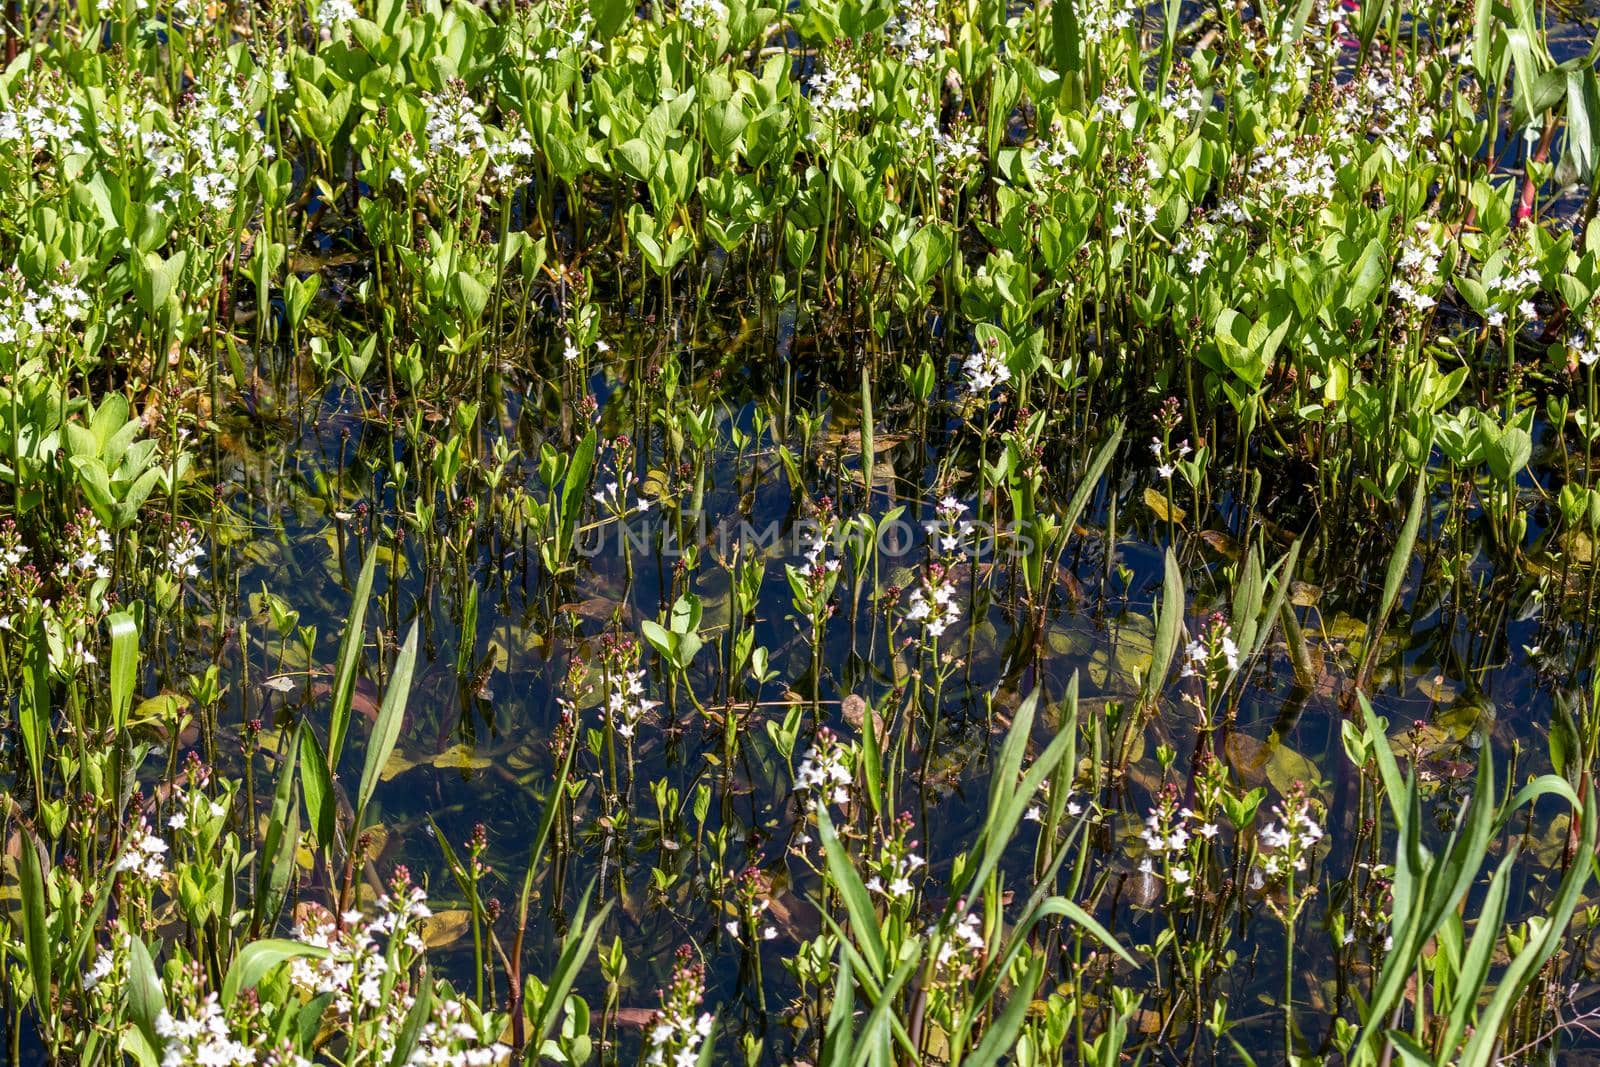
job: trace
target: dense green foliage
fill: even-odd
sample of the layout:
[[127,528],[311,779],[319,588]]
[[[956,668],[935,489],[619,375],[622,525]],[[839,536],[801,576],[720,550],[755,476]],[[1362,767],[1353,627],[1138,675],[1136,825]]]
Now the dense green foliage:
[[[1593,1016],[1595,672],[1600,226],[1595,224],[1600,105],[1593,36],[1523,1],[1122,7],[1107,0],[907,0],[472,3],[82,0],[71,6],[9,5],[0,93],[0,842],[0,1025],[11,1061],[245,1064],[587,1062],[1033,1065],[1198,1059],[1485,1064],[1557,1056]],[[1535,700],[1508,724],[1485,696],[1513,658]],[[1293,748],[1307,706],[1319,715],[1326,759]]]

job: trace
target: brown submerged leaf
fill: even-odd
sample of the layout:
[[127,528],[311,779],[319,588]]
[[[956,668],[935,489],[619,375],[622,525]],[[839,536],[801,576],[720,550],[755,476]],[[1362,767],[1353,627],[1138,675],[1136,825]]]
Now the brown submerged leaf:
[[1248,784],[1253,786],[1268,782],[1281,794],[1286,795],[1298,783],[1314,785],[1321,780],[1316,766],[1312,761],[1281,742],[1264,742],[1242,732],[1232,732],[1228,737],[1225,748],[1228,761]]
[[466,933],[471,917],[471,912],[466,909],[453,909],[435,913],[421,922],[420,927],[423,940],[428,948],[436,948],[448,945],[459,939]]

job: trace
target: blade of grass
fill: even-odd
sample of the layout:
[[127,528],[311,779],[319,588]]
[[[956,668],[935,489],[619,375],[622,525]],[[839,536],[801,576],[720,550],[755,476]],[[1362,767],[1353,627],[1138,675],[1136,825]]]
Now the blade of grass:
[[354,832],[360,832],[365,810],[381,777],[382,771],[395,747],[402,727],[417,656],[418,624],[413,622],[399,653],[378,713],[367,750],[358,792],[357,815]]
[[333,683],[326,765],[330,777],[336,773],[349,723],[353,701],[357,670],[365,640],[365,617],[370,600],[378,553],[376,546],[369,550],[358,579],[351,606],[351,613],[342,636]]

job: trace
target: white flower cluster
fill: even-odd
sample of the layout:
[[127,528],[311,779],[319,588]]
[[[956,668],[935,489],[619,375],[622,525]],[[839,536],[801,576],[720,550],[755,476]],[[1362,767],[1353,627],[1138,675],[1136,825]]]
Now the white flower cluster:
[[1274,808],[1279,821],[1261,828],[1259,838],[1264,855],[1263,867],[1268,877],[1279,877],[1289,872],[1305,870],[1305,857],[1323,837],[1323,830],[1313,818],[1305,801],[1301,799]]
[[158,568],[174,580],[181,583],[185,578],[197,578],[200,572],[198,562],[205,554],[199,533],[184,522],[167,540],[156,558]]
[[938,56],[948,41],[947,31],[938,20],[936,0],[904,0],[886,25],[885,32],[889,47],[914,66],[921,66]]
[[[729,935],[737,939],[741,937],[741,922],[737,919],[730,919],[724,923],[724,928]],[[760,928],[759,935],[762,940],[774,940],[779,935],[776,928],[769,924]],[[755,902],[754,907],[757,917],[771,906],[768,899]]]
[[977,965],[988,949],[983,934],[983,921],[977,914],[969,912],[946,926],[929,926],[926,937],[938,944],[934,956],[939,981],[948,984],[969,979],[977,972]]
[[[167,827],[174,831],[186,831],[198,842],[204,843],[222,829],[220,823],[226,816],[231,805],[208,795],[205,786],[208,776],[202,768],[198,773],[188,779],[188,787],[173,791],[174,810],[167,820]],[[232,794],[224,793],[231,800]]]
[[1194,897],[1197,855],[1193,846],[1213,840],[1220,831],[1218,824],[1202,821],[1191,808],[1177,804],[1171,793],[1162,796],[1157,806],[1149,810],[1141,836],[1151,855],[1141,861],[1139,870],[1142,874],[1155,876],[1162,875],[1155,869],[1155,859],[1162,859],[1169,888],[1187,897]]
[[1194,814],[1191,809],[1183,808],[1178,811],[1177,818],[1173,819],[1172,814],[1160,808],[1151,810],[1147,815],[1141,835],[1150,851],[1158,854],[1186,849],[1192,836],[1185,825],[1185,821],[1193,818]]
[[71,582],[86,577],[94,579],[109,579],[112,573],[106,561],[114,553],[110,534],[91,511],[80,510],[74,523],[69,524],[61,562],[58,567],[58,577],[64,582]]
[[97,986],[114,972],[116,964],[116,955],[112,949],[103,949],[96,956],[89,969],[85,971],[82,977],[82,985],[85,992],[92,992]]
[[740,916],[726,921],[723,928],[736,940],[742,940],[745,920],[761,941],[769,941],[778,938],[778,929],[769,923],[761,924],[761,917],[771,909],[770,882],[758,869],[752,867],[738,877],[738,891],[736,895],[736,913]]
[[316,14],[317,23],[322,30],[330,32],[341,24],[352,21],[360,17],[360,12],[351,0],[323,0],[317,5]]
[[42,289],[34,289],[14,268],[7,271],[4,281],[0,285],[0,344],[7,345],[41,344],[65,331],[71,324],[85,319],[90,309],[90,299],[86,291],[74,281],[64,279],[47,285]]
[[[1076,799],[1076,794],[1069,789],[1064,806],[1065,814],[1072,818],[1076,818],[1084,813],[1085,809],[1083,803]],[[1033,804],[1024,813],[1024,820],[1042,824],[1044,811],[1042,804]],[[1048,788],[1048,779],[1045,784]]]
[[130,873],[137,879],[147,882],[159,881],[165,874],[165,856],[168,851],[167,843],[151,831],[147,822],[143,818],[130,833],[122,854],[116,864],[116,871]]
[[1185,650],[1181,676],[1185,678],[1198,676],[1207,678],[1213,669],[1224,667],[1230,672],[1238,670],[1240,662],[1239,650],[1231,635],[1231,627],[1217,616],[1213,616],[1208,633],[1191,641]]
[[619,736],[629,740],[634,736],[637,725],[648,712],[660,705],[659,701],[643,699],[645,671],[641,669],[617,672],[609,677],[605,709],[607,720]]
[[1309,206],[1320,206],[1333,198],[1336,190],[1336,178],[1332,159],[1316,144],[1298,142],[1282,130],[1273,132],[1266,142],[1257,147],[1250,158],[1248,174],[1255,181],[1260,192],[1284,201],[1306,200],[1312,202]]
[[909,598],[906,614],[907,621],[922,624],[928,636],[934,638],[942,636],[961,616],[960,604],[956,601],[955,589],[944,568],[936,563],[930,565],[928,573],[920,587],[912,591]]
[[802,552],[806,565],[806,571],[817,577],[840,571],[842,564],[840,559],[830,556],[828,551],[833,544],[829,530],[820,525],[813,524],[800,530],[799,536],[805,539]]
[[[271,156],[271,145],[260,138],[252,83],[227,69],[211,72],[212,97],[203,97],[181,112],[177,130],[171,135],[158,128],[146,132],[140,140],[154,166],[158,184],[164,189],[163,200],[176,205],[186,196],[191,196],[200,207],[223,219],[232,215],[242,182],[256,158]],[[259,145],[259,155],[250,149]]]
[[975,914],[969,913],[959,921],[952,925],[951,937],[947,938],[941,946],[937,955],[938,962],[942,965],[946,963],[956,951],[964,950],[970,953],[978,953],[984,951],[986,947],[982,931],[982,920]]
[[617,476],[604,482],[592,495],[592,499],[613,517],[621,517],[633,512],[641,514],[648,512],[654,503],[651,499],[639,496],[630,500],[636,478],[631,468],[618,466]]
[[452,154],[463,159],[476,151],[488,149],[487,129],[482,119],[483,107],[460,87],[445,92],[428,94],[424,99],[426,118],[426,135],[429,148],[435,152]]
[[891,849],[883,854],[876,867],[876,872],[864,884],[868,891],[882,895],[891,903],[909,900],[915,888],[911,880],[912,875],[927,864],[924,858],[908,851],[904,852]]
[[[580,4],[575,18],[568,9],[564,16],[553,21],[550,28],[559,32],[558,40],[564,40],[564,44],[550,44],[542,54],[546,60],[554,60],[560,57],[563,47],[569,47],[577,51],[586,51],[599,54],[604,48],[603,43],[593,36],[594,16],[586,4]],[[554,11],[558,6],[552,3],[549,8]],[[570,24],[571,29],[562,29]]]
[[1119,197],[1111,203],[1107,216],[1112,221],[1106,231],[1115,239],[1127,237],[1130,232],[1128,222],[1132,220],[1148,225],[1157,221],[1161,206],[1151,195],[1152,190],[1147,174],[1136,171],[1128,175],[1119,186],[1133,197],[1132,201]]
[[873,100],[873,90],[857,70],[842,70],[825,64],[810,80],[808,95],[813,111],[821,118],[836,122],[844,117],[856,115],[869,109]]
[[1046,178],[1058,180],[1077,172],[1076,164],[1081,156],[1081,148],[1061,129],[1053,129],[1046,135],[1041,135],[1030,153],[1030,158],[1033,168]]
[[364,1017],[375,1011],[386,1018],[393,1013],[396,1027],[404,1019],[404,1011],[395,1012],[397,997],[385,997],[385,979],[390,971],[390,960],[382,941],[398,938],[402,946],[418,954],[425,948],[419,931],[420,923],[432,914],[419,887],[411,887],[401,895],[386,894],[378,900],[378,912],[368,921],[357,911],[342,916],[342,924],[324,912],[296,931],[297,940],[329,951],[325,958],[297,958],[290,963],[289,979],[296,988],[310,996],[332,994],[331,1006],[341,1017]]
[[92,993],[98,988],[107,996],[114,998],[121,994],[130,938],[124,930],[120,919],[113,919],[109,924],[109,946],[98,950],[92,962],[81,977],[84,993]]
[[1396,78],[1374,67],[1351,94],[1366,107],[1347,105],[1340,111],[1352,136],[1365,138],[1376,137],[1398,162],[1405,163],[1412,154],[1414,147],[1434,137],[1435,118],[1431,103],[1427,109],[1418,109],[1416,88],[1410,78]]
[[[379,898],[377,913],[368,921],[357,911],[345,915],[341,924],[328,915],[295,932],[301,943],[328,950],[325,958],[297,957],[289,961],[289,980],[298,993],[311,996],[329,994],[338,1027],[351,1032],[361,1027],[361,1062],[389,1063],[414,1003],[412,966],[424,949],[417,927],[429,914],[423,892],[401,880],[394,883],[394,892]],[[232,1020],[215,993],[204,994],[181,981],[175,992],[176,1014],[163,1010],[155,1025],[164,1043],[162,1066],[241,1067],[258,1064],[309,1067],[307,1061],[283,1047],[273,1047],[259,1025],[260,1017],[249,1008]],[[511,1050],[486,1031],[481,1013],[472,1005],[455,998],[439,998],[420,1030],[408,1063],[417,1067],[492,1067],[509,1062]],[[86,985],[102,983],[117,967],[115,955],[102,952],[86,977]]]
[[1161,98],[1161,108],[1179,121],[1185,123],[1190,122],[1204,115],[1209,108],[1209,99],[1206,93],[1198,87],[1191,84],[1168,92]]
[[1538,319],[1538,310],[1533,298],[1541,288],[1542,277],[1537,265],[1535,251],[1527,240],[1514,240],[1508,245],[1508,260],[1498,272],[1482,279],[1489,302],[1489,309],[1485,315],[1485,322],[1492,327],[1500,327],[1505,323],[1508,312],[1514,310],[1518,318],[1528,323]]
[[1403,304],[1414,311],[1425,311],[1437,305],[1436,294],[1442,282],[1440,271],[1441,249],[1430,233],[1426,223],[1419,221],[1417,230],[1403,242],[1390,286],[1391,293]]
[[56,154],[74,154],[88,151],[81,139],[84,129],[81,111],[73,104],[56,97],[46,95],[34,101],[0,111],[0,145],[6,145],[14,160],[27,160],[42,152],[52,152]]
[[672,1056],[673,1067],[695,1067],[699,1059],[700,1045],[711,1032],[713,1017],[710,1013],[701,1013],[697,1016],[664,1015],[651,1029],[649,1051],[644,1062],[651,1067],[665,1067],[668,1048],[675,1043],[681,1045]]
[[966,124],[956,125],[948,132],[941,128],[936,110],[928,109],[923,112],[920,120],[903,119],[900,124],[900,129],[907,143],[917,145],[926,152],[938,174],[953,183],[961,184],[978,172],[982,164],[982,156],[975,127]]
[[1169,452],[1166,444],[1161,438],[1151,437],[1151,449],[1157,461],[1157,474],[1164,479],[1170,479],[1176,471],[1176,465],[1188,456],[1192,450],[1187,439],[1181,441]]
[[257,1050],[248,1043],[237,1040],[215,993],[210,993],[196,1006],[177,1019],[163,1008],[154,1022],[156,1033],[166,1042],[161,1067],[247,1067],[256,1063]]
[[460,162],[471,159],[486,163],[488,179],[500,187],[512,184],[524,174],[536,151],[531,136],[523,129],[511,134],[485,122],[485,106],[470,95],[462,85],[454,84],[442,91],[424,95],[426,146],[406,140],[392,158],[388,178],[407,189],[430,172],[430,165],[445,166],[445,161]]
[[524,131],[507,140],[494,142],[489,149],[489,176],[502,186],[512,182],[527,172],[529,163],[535,155],[535,147],[529,135]]
[[1011,375],[1009,368],[1001,357],[997,345],[979,344],[966,358],[963,365],[968,393],[982,397],[987,396],[992,390],[1009,382]]
[[1132,129],[1138,120],[1137,107],[1139,96],[1129,87],[1120,83],[1112,82],[1104,87],[1100,96],[1096,98],[1089,112],[1089,118],[1093,121],[1107,121],[1114,120],[1126,129]]
[[849,801],[849,787],[854,783],[850,765],[851,750],[827,727],[818,730],[815,740],[803,757],[795,778],[794,791],[806,794],[806,810],[812,810],[819,799],[825,802],[842,805]]
[[1103,45],[1119,37],[1126,30],[1132,27],[1139,15],[1139,9],[1119,0],[1091,0],[1078,6],[1078,17],[1085,44]]
[[678,15],[688,24],[698,29],[708,29],[726,23],[729,15],[729,10],[724,0],[679,0]]
[[408,1062],[413,1067],[492,1067],[509,1061],[512,1049],[483,1033],[481,1026],[471,1022],[462,1000],[453,998],[445,1000],[436,1008],[432,1017],[420,1031],[417,1046]]
[[939,552],[944,555],[951,555],[960,551],[962,544],[972,535],[973,523],[964,517],[969,509],[967,505],[954,497],[948,495],[941,499],[935,510],[936,518],[924,523],[924,529],[936,543]]
[[681,949],[670,987],[665,993],[662,1005],[647,1032],[647,1050],[644,1062],[649,1067],[666,1067],[669,1061],[673,1067],[694,1067],[700,1058],[701,1047],[712,1031],[714,1018],[710,1013],[698,1011],[704,995],[704,973],[700,965],[690,962],[691,956]]

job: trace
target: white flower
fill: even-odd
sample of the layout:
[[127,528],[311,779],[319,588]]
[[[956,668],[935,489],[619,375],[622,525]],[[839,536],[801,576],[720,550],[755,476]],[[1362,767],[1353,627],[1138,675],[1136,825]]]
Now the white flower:
[[833,732],[825,727],[819,729],[815,741],[805,754],[796,773],[793,791],[807,793],[806,804],[808,809],[814,807],[820,797],[826,797],[828,802],[841,805],[849,801],[848,787],[853,784],[853,776],[848,763],[851,754]]
[[942,636],[961,615],[961,609],[955,598],[955,589],[943,567],[932,563],[921,586],[911,592],[907,602],[906,615],[907,621],[921,624],[929,637],[936,638]]
[[1011,379],[1011,372],[994,347],[981,345],[978,349],[969,355],[964,362],[968,393],[979,396],[985,396],[995,388],[1003,385]]
[[91,991],[105,978],[111,974],[114,968],[115,960],[114,954],[109,950],[102,950],[96,957],[90,968],[83,976],[83,988],[85,992]]

